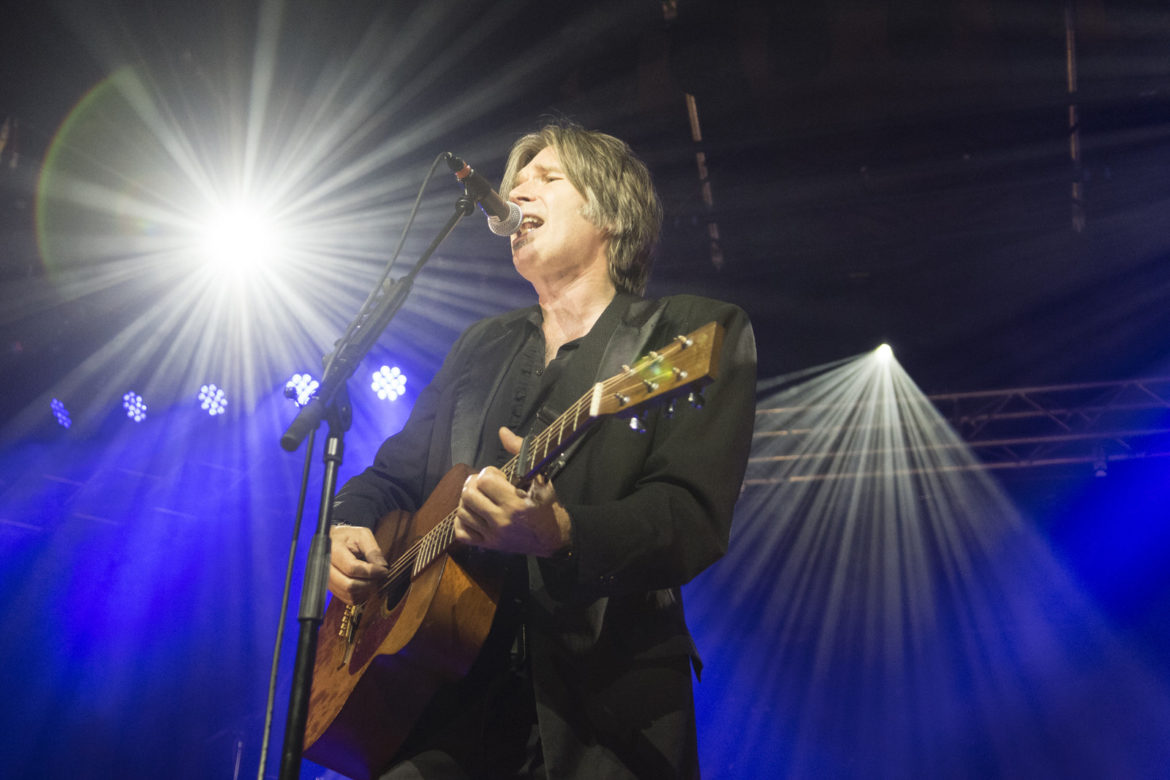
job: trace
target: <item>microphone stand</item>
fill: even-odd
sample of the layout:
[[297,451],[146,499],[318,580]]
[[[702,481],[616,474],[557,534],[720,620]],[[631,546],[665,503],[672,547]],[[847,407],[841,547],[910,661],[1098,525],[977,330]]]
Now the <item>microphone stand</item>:
[[298,619],[300,627],[279,776],[281,780],[295,780],[299,774],[317,644],[317,634],[324,618],[326,588],[331,550],[329,532],[335,488],[344,448],[343,437],[351,422],[351,412],[346,383],[407,298],[417,275],[433,253],[460,221],[474,211],[474,200],[465,194],[456,201],[454,212],[408,274],[398,281],[385,279],[367,300],[328,359],[317,395],[298,414],[281,438],[281,447],[291,452],[326,419],[330,424],[323,457],[325,466],[318,522],[309,550]]

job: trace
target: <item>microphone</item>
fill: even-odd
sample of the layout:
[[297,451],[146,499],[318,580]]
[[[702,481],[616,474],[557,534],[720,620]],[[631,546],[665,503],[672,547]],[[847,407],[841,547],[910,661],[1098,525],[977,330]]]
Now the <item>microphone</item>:
[[474,171],[465,161],[447,152],[447,163],[458,180],[463,183],[469,196],[475,200],[488,218],[488,227],[495,235],[508,237],[518,229],[523,218],[522,212],[517,204],[507,201],[498,194],[487,180]]

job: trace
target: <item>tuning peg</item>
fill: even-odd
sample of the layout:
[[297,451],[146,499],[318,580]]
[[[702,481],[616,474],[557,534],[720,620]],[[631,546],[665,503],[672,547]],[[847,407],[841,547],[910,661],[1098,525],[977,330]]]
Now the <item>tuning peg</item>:
[[688,394],[687,399],[690,404],[693,408],[700,409],[704,406],[705,400],[700,392],[692,392]]
[[629,423],[630,429],[637,433],[642,434],[647,433],[647,429],[644,420],[639,416],[630,417]]
[[677,399],[671,398],[665,408],[664,413],[667,419],[673,418],[676,411],[677,405]]

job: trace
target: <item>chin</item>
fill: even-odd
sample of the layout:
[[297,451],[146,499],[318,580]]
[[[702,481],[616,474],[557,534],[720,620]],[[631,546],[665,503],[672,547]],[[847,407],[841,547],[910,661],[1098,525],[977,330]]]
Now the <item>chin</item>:
[[528,271],[531,267],[531,264],[526,262],[523,257],[517,257],[514,253],[512,259],[513,266],[517,273],[523,278],[529,281],[531,281]]

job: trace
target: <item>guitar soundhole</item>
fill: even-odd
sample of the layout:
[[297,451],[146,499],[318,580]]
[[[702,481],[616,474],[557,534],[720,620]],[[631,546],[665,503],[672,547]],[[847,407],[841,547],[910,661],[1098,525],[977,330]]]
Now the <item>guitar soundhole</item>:
[[387,582],[385,591],[386,607],[387,611],[393,610],[401,601],[405,596],[409,588],[410,582],[410,578],[409,571]]

